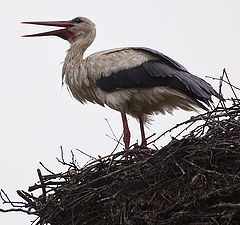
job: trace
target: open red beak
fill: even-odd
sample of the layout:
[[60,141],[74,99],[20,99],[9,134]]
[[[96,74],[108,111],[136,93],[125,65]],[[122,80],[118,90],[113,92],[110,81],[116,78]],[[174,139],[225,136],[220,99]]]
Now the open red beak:
[[72,33],[67,29],[66,28],[74,26],[68,21],[40,21],[38,22],[23,22],[21,23],[26,24],[43,25],[48,26],[65,27],[65,29],[60,29],[52,31],[40,33],[28,35],[24,35],[23,37],[28,37],[45,36],[57,36],[62,38],[66,40],[70,39],[74,39],[75,35]]

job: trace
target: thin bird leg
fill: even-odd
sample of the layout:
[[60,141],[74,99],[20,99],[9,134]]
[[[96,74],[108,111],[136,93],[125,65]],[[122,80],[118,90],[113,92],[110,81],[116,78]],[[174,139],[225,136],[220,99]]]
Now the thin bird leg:
[[121,112],[122,119],[123,125],[123,140],[125,144],[125,148],[126,150],[129,149],[130,139],[130,133],[127,120],[125,111],[123,112]]
[[142,140],[142,145],[145,146],[147,145],[147,142],[145,136],[144,125],[141,117],[138,118],[139,120],[140,127]]

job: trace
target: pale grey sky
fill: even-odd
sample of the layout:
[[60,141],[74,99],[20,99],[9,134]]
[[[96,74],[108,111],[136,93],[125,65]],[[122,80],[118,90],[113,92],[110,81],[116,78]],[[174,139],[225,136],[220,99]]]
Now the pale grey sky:
[[[69,0],[65,1],[48,0],[34,1],[27,0],[15,1],[8,0],[1,4],[0,12],[1,38],[0,48],[1,68],[0,96],[1,100],[0,135],[1,156],[0,161],[0,188],[4,189],[12,199],[17,200],[16,189],[26,189],[37,180],[36,168],[40,168],[40,161],[54,171],[66,170],[55,159],[60,153],[60,144],[65,149],[66,155],[70,159],[70,150],[78,148],[93,156],[109,154],[117,144],[105,135],[111,133],[104,118],[108,119],[117,136],[121,136],[122,130],[121,118],[118,112],[92,104],[82,105],[70,97],[65,87],[61,88],[61,63],[69,46],[68,42],[56,37],[34,38],[21,38],[21,35],[45,31],[53,28],[20,24],[21,21],[54,20],[67,20],[79,16],[86,16],[95,22],[97,27],[97,37],[94,43],[87,51],[86,55],[104,49],[127,46],[144,46],[154,48],[178,61],[192,73],[205,79],[205,75],[219,77],[225,67],[234,85],[240,86],[239,77],[240,27],[239,0],[203,0],[199,1],[185,0],[150,0],[146,1],[132,0],[113,1],[109,0],[100,1],[96,0],[82,1]],[[174,115],[163,116],[159,115],[154,117],[154,121],[147,131],[148,136],[154,132],[160,134],[172,126],[196,114],[180,111],[175,111]],[[32,218],[26,215],[17,213],[0,214],[0,223],[6,225],[20,224],[24,225],[29,224]],[[130,117],[129,119],[133,142],[140,139],[138,124]],[[85,162],[86,158],[76,152],[78,158],[81,165]],[[206,79],[216,90],[219,83]],[[160,147],[164,142],[160,141],[155,144]]]

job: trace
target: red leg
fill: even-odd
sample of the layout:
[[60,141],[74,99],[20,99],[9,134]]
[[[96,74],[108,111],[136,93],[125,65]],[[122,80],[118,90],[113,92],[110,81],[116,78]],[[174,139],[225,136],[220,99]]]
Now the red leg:
[[129,149],[130,139],[130,132],[128,126],[127,117],[126,119],[126,114],[125,112],[121,112],[122,119],[123,125],[123,140],[125,144],[125,149]]
[[147,145],[147,142],[145,136],[144,125],[141,117],[139,117],[139,121],[141,133],[142,141],[142,145],[145,146]]

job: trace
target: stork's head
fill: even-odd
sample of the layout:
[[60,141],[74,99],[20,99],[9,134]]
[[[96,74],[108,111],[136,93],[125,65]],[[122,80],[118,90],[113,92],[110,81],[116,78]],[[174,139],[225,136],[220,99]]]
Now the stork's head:
[[94,39],[96,35],[96,32],[95,25],[92,21],[87,18],[83,17],[77,17],[69,21],[51,21],[31,22],[23,22],[21,23],[27,24],[44,25],[49,26],[64,27],[64,29],[60,29],[48,32],[38,33],[37,34],[25,35],[22,37],[27,37],[46,36],[56,36],[60,37],[65,40],[69,41],[72,44],[79,40],[85,39],[89,39],[90,45]]

